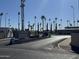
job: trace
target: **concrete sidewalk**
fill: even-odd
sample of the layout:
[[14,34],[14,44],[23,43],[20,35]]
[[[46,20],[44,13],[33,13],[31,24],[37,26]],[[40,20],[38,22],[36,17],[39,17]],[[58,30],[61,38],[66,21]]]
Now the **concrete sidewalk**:
[[53,37],[45,39],[37,41],[35,41],[27,43],[19,44],[11,45],[10,47],[25,48],[40,48],[46,45],[54,43],[60,43],[58,42],[62,41],[67,38],[70,38],[72,36],[65,36],[67,35],[59,36],[61,35],[57,36],[53,35],[51,36]]
[[32,47],[39,48],[46,45],[51,44],[55,44],[56,43],[57,44],[62,41],[68,38],[70,38],[70,36],[53,36],[50,38],[44,39],[36,42],[32,42],[27,45],[30,45]]

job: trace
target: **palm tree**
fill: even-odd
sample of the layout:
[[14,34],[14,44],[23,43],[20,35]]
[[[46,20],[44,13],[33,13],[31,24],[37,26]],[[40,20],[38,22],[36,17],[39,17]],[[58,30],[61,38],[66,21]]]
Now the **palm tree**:
[[55,30],[57,30],[57,20],[58,18],[56,16],[55,21],[56,24],[55,25]]
[[4,15],[2,14],[4,13],[0,13],[0,16]]
[[28,31],[30,27],[30,21],[28,21]]
[[51,20],[50,18],[49,21],[50,29],[51,31],[51,24],[52,24],[51,22],[50,24]]
[[34,17],[35,21],[35,32],[36,30],[36,19],[37,17],[36,16]]
[[38,17],[35,16],[34,18],[36,19]]
[[75,27],[75,19],[73,22],[73,23]]
[[50,25],[50,32],[52,32],[52,22]]
[[48,22],[46,25],[46,29],[48,32]]
[[55,21],[57,24],[57,19],[58,19],[56,16]]
[[18,30],[20,30],[20,12],[18,12]]
[[34,31],[34,27],[35,23],[33,23],[32,27],[33,25],[33,29]]
[[10,23],[11,19],[9,17],[8,22],[8,23],[9,29],[11,24]]
[[1,21],[3,14],[4,13],[0,13],[0,28],[1,26]]
[[59,26],[59,29],[61,29],[61,24],[57,25]]
[[6,22],[7,18],[6,20],[7,17],[6,17],[8,13],[5,13],[5,28],[6,26]]
[[41,30],[41,23],[39,24],[40,26],[40,32]]
[[68,26],[68,25],[70,21],[68,19],[67,21],[67,28]]
[[37,25],[37,30],[39,33],[39,22]]
[[77,25],[78,27],[79,20],[77,20]]
[[70,28],[72,26],[71,22],[70,24]]
[[59,25],[61,29],[62,25],[62,19],[60,19],[60,25]]
[[54,28],[55,30],[55,21],[53,21]]
[[42,28],[44,31],[44,21],[46,21],[46,20],[45,16],[41,16],[42,24]]

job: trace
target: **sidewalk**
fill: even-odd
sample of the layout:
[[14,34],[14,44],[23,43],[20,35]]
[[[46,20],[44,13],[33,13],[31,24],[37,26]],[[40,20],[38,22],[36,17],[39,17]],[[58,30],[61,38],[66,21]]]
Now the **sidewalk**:
[[36,41],[26,43],[20,44],[11,45],[11,47],[22,48],[35,48],[33,49],[37,48],[40,48],[46,45],[54,43],[58,43],[63,40],[70,37],[71,36],[57,36],[53,35],[55,36],[51,35],[53,36],[50,38],[45,39]]

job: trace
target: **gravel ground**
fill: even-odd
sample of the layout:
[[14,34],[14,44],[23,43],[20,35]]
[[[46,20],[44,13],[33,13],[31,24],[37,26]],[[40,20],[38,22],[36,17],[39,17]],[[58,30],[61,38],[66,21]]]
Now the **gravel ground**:
[[71,38],[69,38],[65,40],[60,43],[59,42],[59,46],[58,44],[59,48],[66,50],[70,52],[74,52],[71,50],[70,41],[71,43]]
[[57,53],[55,52],[60,53],[64,53],[71,54],[75,54],[74,51],[73,52],[70,45],[71,39],[72,38],[67,38],[69,39],[65,39],[65,40],[61,42],[57,45],[54,47],[55,44],[51,44],[44,46],[44,50],[48,50],[52,52],[53,52]]

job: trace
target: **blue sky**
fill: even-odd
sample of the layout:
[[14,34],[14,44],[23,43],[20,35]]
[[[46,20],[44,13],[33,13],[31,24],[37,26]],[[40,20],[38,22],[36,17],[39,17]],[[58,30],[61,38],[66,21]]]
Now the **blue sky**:
[[[78,12],[79,14],[78,9],[78,0],[26,0],[25,5],[25,28],[27,28],[27,22],[30,21],[32,25],[34,22],[34,16],[37,16],[37,22],[41,22],[40,19],[41,15],[45,15],[47,19],[47,22],[50,17],[52,21],[53,21],[56,16],[58,19],[58,24],[59,22],[59,21],[62,17],[63,21],[63,27],[66,26],[66,20],[71,20],[71,24],[72,23],[73,11],[71,7],[69,6],[73,5],[75,9],[75,19],[78,19]],[[20,12],[20,0],[0,0],[0,12],[4,12],[5,13],[3,14],[8,13],[7,18],[8,20],[10,18],[11,19],[11,23],[10,21],[12,27],[17,27],[18,19],[18,14],[17,14],[19,10]],[[2,26],[4,26],[5,15],[3,15],[2,22]],[[7,22],[7,27],[8,25],[8,21]]]

